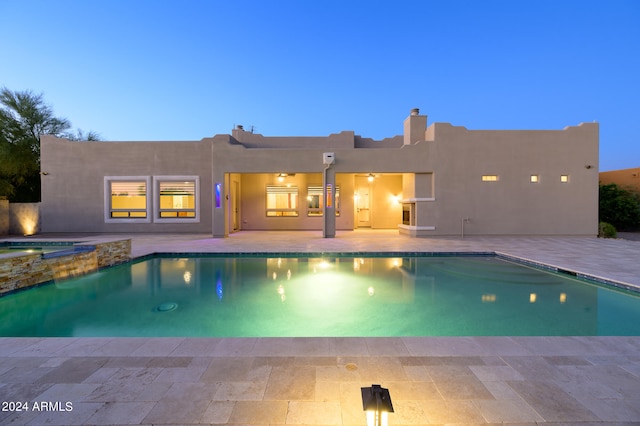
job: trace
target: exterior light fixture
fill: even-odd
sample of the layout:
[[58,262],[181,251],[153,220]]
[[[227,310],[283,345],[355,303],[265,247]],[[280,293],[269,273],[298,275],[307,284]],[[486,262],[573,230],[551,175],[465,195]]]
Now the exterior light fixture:
[[282,173],[278,174],[278,180],[279,182],[283,182],[284,180],[288,175],[285,173]]
[[373,174],[370,173],[367,178],[368,182],[373,182],[375,178]]
[[367,413],[367,426],[384,426],[388,425],[388,412],[394,412],[390,395],[388,389],[380,387],[380,385],[372,384],[371,387],[367,387],[361,388],[363,405],[363,410]]

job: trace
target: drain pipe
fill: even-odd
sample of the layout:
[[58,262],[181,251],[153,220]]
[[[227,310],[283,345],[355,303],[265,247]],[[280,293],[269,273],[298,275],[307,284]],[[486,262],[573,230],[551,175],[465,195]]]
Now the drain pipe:
[[323,198],[324,202],[323,211],[323,238],[328,238],[327,231],[328,211],[327,202],[327,173],[332,164],[327,164],[323,171]]
[[466,218],[461,218],[461,237],[463,240],[464,236],[464,227],[465,223],[470,223],[471,219],[468,217]]

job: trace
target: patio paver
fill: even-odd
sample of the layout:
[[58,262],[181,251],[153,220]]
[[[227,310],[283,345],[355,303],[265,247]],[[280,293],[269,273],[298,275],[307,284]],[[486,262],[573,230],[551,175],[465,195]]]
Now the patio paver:
[[[0,411],[0,424],[260,424],[365,425],[358,388],[378,383],[390,389],[396,412],[389,417],[390,424],[549,424],[628,425],[640,423],[640,337],[585,336],[581,337],[481,337],[301,338],[194,339],[96,338],[0,338],[0,403],[6,403],[7,411]],[[319,232],[242,232],[220,241],[204,235],[132,235],[134,256],[160,251],[179,252],[237,252],[496,251],[640,286],[640,241],[566,237],[488,237],[409,239],[391,231],[358,231],[350,233],[339,232],[336,239],[322,239]],[[27,402],[30,411],[8,410],[10,402]],[[42,410],[42,401],[51,402],[51,410]],[[68,401],[74,409],[62,411]]]

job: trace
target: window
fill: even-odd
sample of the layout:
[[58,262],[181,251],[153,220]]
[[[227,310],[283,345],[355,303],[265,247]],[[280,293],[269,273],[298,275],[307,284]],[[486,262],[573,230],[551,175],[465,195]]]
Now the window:
[[539,181],[539,175],[531,175],[530,178],[530,182],[533,183],[538,183]]
[[199,178],[196,176],[162,176],[154,178],[155,212],[154,222],[178,223],[187,222],[199,222]]
[[271,217],[294,217],[298,216],[298,186],[287,186],[267,185],[266,190],[266,216]]
[[569,181],[569,176],[567,175],[561,175],[560,178],[560,182],[563,183],[568,183]]
[[482,177],[482,181],[485,182],[493,182],[498,181],[498,176],[496,175],[483,175]]
[[125,177],[108,176],[104,178],[105,186],[105,222],[110,223],[143,222],[150,222],[150,197],[148,196],[149,178],[136,176],[134,177],[123,176]]
[[[323,216],[324,206],[322,185],[315,185],[313,186],[308,186],[307,191],[307,216]],[[336,186],[335,201],[335,208],[336,216],[339,216],[340,212],[340,190],[339,186]],[[328,186],[328,195],[329,201],[331,196],[331,186]]]

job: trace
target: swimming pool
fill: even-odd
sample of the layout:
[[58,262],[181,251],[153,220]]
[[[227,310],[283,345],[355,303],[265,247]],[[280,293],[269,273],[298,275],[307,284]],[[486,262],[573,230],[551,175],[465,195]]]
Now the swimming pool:
[[136,336],[145,337],[184,336],[188,337],[393,336],[640,335],[640,297],[635,293],[599,285],[567,275],[525,266],[494,256],[462,256],[333,257],[329,255],[314,257],[229,257],[180,255],[152,257],[107,269],[97,273],[0,297],[0,336]]

